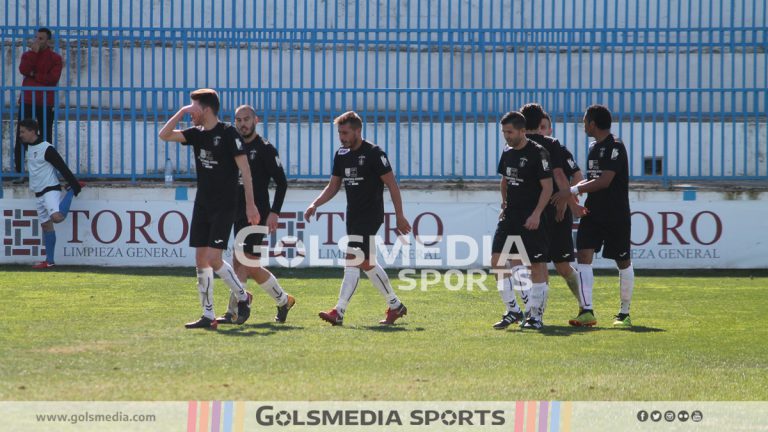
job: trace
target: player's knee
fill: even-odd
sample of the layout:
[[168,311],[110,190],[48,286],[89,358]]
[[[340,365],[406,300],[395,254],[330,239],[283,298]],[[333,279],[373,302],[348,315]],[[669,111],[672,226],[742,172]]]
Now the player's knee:
[[592,254],[586,251],[578,251],[577,254],[577,260],[579,264],[592,264]]
[[555,269],[560,276],[564,277],[564,278],[569,276],[572,270],[571,269],[570,263],[566,262],[561,262],[559,263],[555,263]]
[[369,271],[375,267],[370,261],[366,259],[357,267],[361,269],[364,271]]
[[242,257],[244,260],[242,261],[235,256],[233,263],[233,267],[236,271],[243,270],[249,270],[254,269],[261,268],[261,256],[244,252]]
[[346,260],[345,267],[352,267],[363,268],[363,266],[367,261],[362,253],[346,253]]
[[539,283],[546,282],[548,275],[546,263],[533,263],[531,266],[531,276],[534,283]]
[[218,257],[210,257],[208,258],[209,266],[215,269],[219,269],[223,266],[223,262],[222,258]]
[[497,269],[506,267],[504,262],[502,262],[500,254],[492,254],[491,259],[491,266]]
[[51,215],[51,221],[54,223],[60,223],[64,221],[66,219],[65,218],[61,213],[57,212]]
[[203,268],[208,267],[207,257],[206,257],[205,253],[200,250],[202,249],[198,249],[196,252],[195,257],[196,266],[199,268]]
[[208,267],[216,269],[220,268],[222,265],[222,260],[214,254],[207,253],[206,251],[199,251],[196,254],[196,263],[197,267],[202,268],[208,268]]

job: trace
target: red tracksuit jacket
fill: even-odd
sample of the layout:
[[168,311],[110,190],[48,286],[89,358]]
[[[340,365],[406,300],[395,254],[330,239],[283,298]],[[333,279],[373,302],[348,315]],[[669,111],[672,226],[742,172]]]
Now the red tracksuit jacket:
[[[63,66],[62,57],[49,48],[38,52],[30,51],[25,52],[22,56],[19,71],[24,77],[22,86],[38,87],[49,86],[53,87],[57,85],[60,78]],[[46,105],[51,106],[55,105],[55,97],[53,91],[41,92],[43,91],[24,91],[23,96],[25,104],[31,105],[33,101],[33,92],[36,106]]]

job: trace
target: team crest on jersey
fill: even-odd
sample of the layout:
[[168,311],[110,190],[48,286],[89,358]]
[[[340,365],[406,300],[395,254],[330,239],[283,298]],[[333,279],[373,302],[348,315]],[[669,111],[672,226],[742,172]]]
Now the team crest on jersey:
[[357,168],[345,168],[345,176],[348,177],[357,177]]
[[604,158],[605,152],[605,148],[601,148],[599,152],[599,158]]
[[257,154],[257,150],[254,149],[249,151],[249,158],[250,160],[254,160]]
[[528,161],[529,160],[525,157],[521,157],[519,161],[519,167],[521,168],[525,167]]
[[619,150],[617,149],[613,149],[611,154],[611,158],[612,160],[616,160],[618,158],[619,154]]
[[221,138],[220,136],[216,136],[214,137],[213,138],[213,146],[216,147],[220,144]]
[[358,165],[360,166],[364,166],[365,160],[365,156],[363,155],[359,156],[358,157]]
[[384,167],[388,167],[389,165],[388,158],[387,160],[386,156],[382,156],[380,157]]
[[340,148],[337,153],[339,154],[337,155],[344,155],[348,153],[349,153],[350,150],[346,148]]

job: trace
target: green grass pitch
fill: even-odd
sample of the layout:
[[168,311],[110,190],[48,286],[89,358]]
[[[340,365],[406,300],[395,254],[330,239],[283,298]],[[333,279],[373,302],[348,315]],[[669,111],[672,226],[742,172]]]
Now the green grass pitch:
[[[768,272],[638,272],[632,310],[633,330],[609,328],[619,302],[616,271],[596,276],[595,301],[599,325],[593,329],[573,329],[566,324],[577,308],[562,279],[552,276],[545,331],[493,330],[490,325],[499,319],[504,308],[496,291],[451,291],[440,285],[427,291],[399,291],[410,313],[394,327],[382,328],[376,324],[383,316],[386,302],[363,276],[341,327],[332,327],[318,319],[317,312],[335,305],[342,269],[276,269],[281,285],[298,299],[286,325],[273,324],[274,302],[251,281],[248,286],[255,296],[252,318],[243,326],[221,326],[218,331],[185,330],[183,324],[200,316],[194,269],[125,269],[62,267],[54,271],[36,272],[20,266],[0,267],[0,400],[623,400],[768,400],[768,292]],[[225,312],[228,290],[217,277],[215,295],[217,314]],[[392,272],[393,285],[400,285]]]

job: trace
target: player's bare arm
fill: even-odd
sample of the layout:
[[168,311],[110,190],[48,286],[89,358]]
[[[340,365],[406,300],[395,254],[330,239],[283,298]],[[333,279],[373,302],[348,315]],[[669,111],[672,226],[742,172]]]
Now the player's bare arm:
[[[558,192],[554,193],[550,201],[554,205],[559,208],[560,204],[566,203],[569,207],[573,204],[578,204],[578,202],[570,191],[570,187],[579,184],[583,179],[582,171],[577,171],[573,174],[570,184],[566,180],[565,184],[557,183],[559,189]],[[553,174],[556,175],[553,170]],[[564,174],[564,172],[560,171]],[[572,211],[573,207],[571,207]]]
[[616,171],[604,170],[598,178],[587,181],[583,181],[571,188],[571,193],[575,194],[576,190],[580,194],[596,192],[605,189],[609,187],[615,176]]
[[499,220],[503,219],[504,211],[507,205],[507,184],[506,179],[502,176],[500,183],[501,203],[501,208],[499,216]]
[[270,212],[267,218],[267,220],[266,225],[269,230],[270,234],[276,231],[279,223],[279,216],[278,214],[274,212]]
[[570,186],[567,178],[562,168],[553,168],[553,179],[558,188],[558,193],[554,194],[550,200],[550,202],[556,207],[556,221],[560,221],[564,218],[565,210],[569,204],[572,199],[569,192],[567,196],[568,200],[556,200],[556,198],[560,193],[560,191],[568,191]]
[[[580,218],[588,214],[587,208],[579,204],[578,197],[570,193],[570,190],[565,190],[557,192],[559,193],[563,192],[569,194],[569,200],[568,205],[571,210],[573,217]],[[584,181],[583,175],[581,171],[576,171],[571,178],[571,182],[570,186],[574,186]]]
[[576,171],[572,176],[570,186],[576,185],[582,182],[584,179],[583,175],[581,171]]
[[337,194],[341,186],[341,177],[335,176],[331,176],[329,182],[321,193],[308,207],[305,211],[305,219],[308,223],[311,217],[315,214],[317,208],[329,201]]
[[180,129],[179,131],[176,127],[183,117],[188,113],[191,115],[200,111],[199,107],[192,105],[188,105],[183,107],[175,114],[168,121],[159,132],[159,137],[161,140],[174,142],[185,143],[186,140]]
[[524,228],[531,230],[535,230],[539,228],[541,216],[551,197],[553,189],[553,183],[551,178],[540,179],[540,181],[542,188],[537,205],[533,212],[526,221]]
[[254,198],[252,180],[250,169],[246,155],[239,155],[235,157],[235,161],[241,173],[243,182],[246,204],[246,215],[249,222],[253,225],[259,224],[260,220],[260,216],[254,202]]
[[389,190],[395,211],[396,219],[397,233],[400,235],[408,235],[411,231],[411,227],[403,212],[402,201],[400,190],[394,175],[391,171],[380,177]]
[[570,187],[578,184],[584,180],[581,171],[576,171],[573,175],[570,184],[566,183],[565,188],[558,183],[558,192],[554,193],[550,201],[556,208],[556,221],[559,222],[563,220],[566,208],[570,208],[572,214],[579,218],[585,215],[585,208],[579,205],[578,198],[571,193]]

